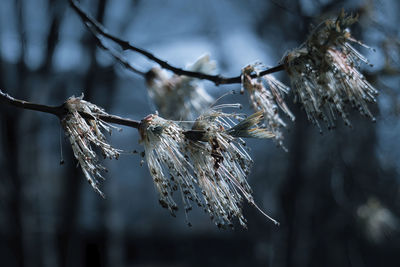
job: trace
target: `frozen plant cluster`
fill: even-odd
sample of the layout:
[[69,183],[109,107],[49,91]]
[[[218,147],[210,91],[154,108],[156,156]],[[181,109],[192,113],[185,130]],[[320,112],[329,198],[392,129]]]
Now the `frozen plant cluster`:
[[325,121],[330,129],[334,127],[337,114],[341,116],[344,121],[347,125],[351,125],[348,117],[347,104],[359,110],[360,113],[374,120],[374,118],[368,108],[367,103],[370,102],[375,103],[377,91],[365,78],[360,72],[359,69],[361,63],[369,64],[368,60],[359,52],[353,47],[351,43],[355,43],[367,47],[352,37],[348,28],[350,26],[357,21],[357,17],[349,16],[348,17],[343,10],[336,19],[328,19],[316,27],[311,33],[306,42],[296,49],[288,53],[282,60],[289,75],[296,98],[302,105],[307,113],[308,119],[319,127],[319,119]]
[[[72,147],[73,153],[79,164],[86,178],[89,183],[97,193],[104,197],[104,195],[99,188],[99,179],[104,179],[101,173],[107,170],[100,163],[94,147],[96,147],[100,150],[104,158],[117,159],[122,151],[113,147],[108,143],[102,131],[105,131],[111,134],[111,126],[97,117],[100,115],[108,115],[103,109],[91,103],[83,100],[83,95],[80,97],[71,97],[64,103],[64,107],[67,111],[67,113],[61,120],[61,124],[67,137],[68,137]],[[85,114],[84,118],[81,113]]]
[[[175,75],[169,76],[167,72],[157,67],[153,67],[146,75],[146,82],[150,98],[153,100],[160,115],[166,118],[177,120],[192,120],[195,118],[205,110],[212,104],[213,99],[205,90],[200,83],[199,80],[191,77]],[[186,70],[210,74],[216,67],[216,62],[211,60],[209,55],[207,54],[202,56],[194,63],[188,66]]]
[[242,69],[242,73],[241,77],[242,81],[242,94],[245,90],[249,95],[250,101],[252,106],[255,111],[262,111],[264,115],[266,128],[273,133],[278,144],[283,147],[283,134],[281,129],[287,126],[283,119],[280,116],[278,107],[293,121],[296,119],[289,109],[284,101],[284,95],[288,93],[290,89],[285,85],[271,75],[267,75],[254,79],[250,78],[252,73],[258,73],[259,64],[255,64],[253,65],[249,65]]
[[[270,131],[258,127],[263,118],[263,114],[259,112],[247,118],[243,118],[237,114],[222,113],[221,108],[236,106],[238,105],[221,105],[210,109],[197,118],[190,129],[186,129],[173,121],[164,119],[156,115],[150,115],[143,119],[139,130],[141,137],[141,141],[145,149],[146,160],[155,185],[159,193],[161,205],[166,208],[174,215],[178,208],[173,196],[174,192],[180,191],[181,197],[185,205],[185,213],[192,209],[191,202],[195,203],[209,213],[213,221],[220,227],[233,226],[232,218],[238,218],[241,225],[246,226],[246,221],[242,215],[241,204],[244,199],[258,208],[253,199],[251,189],[246,179],[250,171],[253,161],[243,147],[244,141],[239,137],[246,137],[269,138],[274,136]],[[241,120],[235,124],[234,120]]]

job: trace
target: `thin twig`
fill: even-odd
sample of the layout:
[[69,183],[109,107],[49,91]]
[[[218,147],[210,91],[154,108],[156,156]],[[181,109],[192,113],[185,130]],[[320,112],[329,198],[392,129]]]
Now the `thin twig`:
[[[140,125],[140,121],[134,120],[129,119],[120,117],[115,115],[103,115],[99,114],[101,115],[96,115],[98,118],[106,122],[122,125],[138,129]],[[80,113],[82,115],[83,115],[81,111]],[[84,114],[87,115],[89,114]]]
[[[151,53],[143,49],[137,47],[133,45],[127,41],[123,40],[112,34],[108,33],[104,26],[88,14],[83,11],[78,5],[75,0],[69,0],[72,7],[80,17],[85,24],[90,27],[91,26],[96,32],[104,37],[113,41],[117,44],[124,50],[130,50],[138,53],[159,64],[162,68],[167,69],[171,71],[177,75],[181,75],[206,80],[213,81],[216,85],[225,84],[230,84],[241,83],[241,76],[231,77],[224,77],[220,75],[210,75],[198,72],[189,71],[178,68],[171,65],[167,62],[158,58]],[[252,74],[251,77],[255,78],[276,72],[283,71],[284,69],[283,63],[272,68],[263,71],[257,74]],[[97,39],[98,37],[94,34]]]
[[63,106],[51,106],[33,103],[22,100],[16,99],[13,97],[3,92],[0,88],[0,101],[23,109],[33,110],[47,113],[55,115],[59,117],[66,113],[65,112]]
[[[14,106],[19,108],[38,111],[55,115],[61,118],[68,114],[68,110],[64,108],[64,104],[60,106],[51,106],[33,103],[22,100],[16,99],[4,92],[0,88],[0,101]],[[107,122],[115,124],[122,125],[138,129],[141,122],[138,121],[120,117],[115,115],[110,115],[96,114],[97,118]],[[83,112],[79,112],[81,116],[82,116],[88,119],[93,119],[93,116],[87,113]]]
[[98,41],[98,45],[104,50],[109,52],[118,62],[126,68],[139,75],[145,77],[146,75],[146,73],[142,71],[139,70],[133,66],[124,58],[117,52],[115,51],[111,48],[107,47],[104,43],[97,35],[98,34],[94,34],[96,37]]

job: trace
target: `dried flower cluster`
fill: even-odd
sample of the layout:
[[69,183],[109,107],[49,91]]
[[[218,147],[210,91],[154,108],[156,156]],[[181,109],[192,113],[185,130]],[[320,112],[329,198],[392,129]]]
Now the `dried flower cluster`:
[[[87,180],[94,190],[104,197],[104,195],[99,188],[99,179],[104,179],[101,173],[107,169],[100,164],[96,152],[94,151],[94,147],[99,148],[104,158],[118,159],[121,151],[112,147],[107,141],[102,132],[103,131],[109,132],[111,135],[111,126],[98,118],[98,114],[107,115],[107,113],[101,108],[91,103],[83,100],[83,95],[80,97],[71,97],[65,102],[64,106],[68,113],[62,118],[61,123],[66,135],[67,135],[71,144],[74,155],[78,162]],[[91,116],[91,118],[84,118],[79,112],[83,112],[86,114]]]
[[[213,99],[204,89],[201,85],[198,80],[190,77],[174,75],[170,78],[165,71],[155,67],[150,70],[146,75],[146,81],[149,94],[156,106],[160,115],[166,118],[174,120],[193,120],[207,108],[212,103]],[[193,65],[186,67],[190,71],[201,72],[207,74],[211,73],[216,67],[215,61],[210,61],[209,55],[204,55],[197,60]]]
[[283,135],[281,131],[281,127],[286,127],[286,123],[280,118],[278,106],[293,122],[295,118],[287,106],[283,99],[283,95],[289,93],[289,88],[275,78],[271,75],[266,75],[257,79],[252,79],[250,75],[253,73],[258,71],[257,66],[260,64],[255,64],[253,65],[249,65],[242,69],[242,92],[247,91],[249,95],[252,106],[255,111],[262,111],[264,115],[266,128],[273,133],[278,144],[283,147]]
[[346,108],[348,104],[359,110],[360,113],[374,119],[367,106],[367,102],[375,102],[375,97],[377,91],[364,77],[359,71],[360,63],[364,63],[369,64],[368,60],[355,49],[350,43],[357,43],[365,46],[358,41],[352,38],[347,28],[355,22],[358,18],[351,16],[347,16],[343,10],[336,20],[332,19],[326,21],[322,23],[314,29],[304,44],[298,48],[288,53],[283,60],[286,70],[290,77],[292,85],[296,95],[296,99],[303,105],[310,121],[319,126],[319,120],[321,119],[325,121],[329,127],[334,127],[337,113],[341,116],[346,124],[350,125]]
[[391,234],[392,235],[399,231],[399,221],[395,214],[385,207],[382,204],[377,198],[371,197],[366,203],[358,207],[357,212],[358,217],[363,225],[367,238],[376,243],[379,243],[391,238]]
[[192,174],[192,166],[185,155],[186,145],[186,140],[182,130],[178,125],[171,121],[166,120],[156,115],[150,115],[142,120],[139,131],[141,136],[141,141],[145,149],[145,155],[149,170],[153,178],[154,183],[160,195],[160,203],[164,208],[168,208],[173,216],[178,207],[173,198],[173,192],[180,189],[182,193],[182,198],[185,204],[185,210],[191,210],[190,200],[195,201],[201,206],[201,202],[198,198],[195,187],[196,181]]
[[163,207],[168,208],[173,215],[177,207],[172,193],[180,189],[182,199],[185,205],[185,212],[192,210],[191,202],[194,202],[210,214],[212,220],[220,227],[233,226],[232,220],[235,216],[242,225],[247,225],[240,208],[243,198],[258,208],[255,204],[246,178],[250,171],[252,160],[243,147],[243,141],[237,137],[250,137],[268,138],[273,136],[270,132],[257,126],[263,118],[262,113],[255,114],[231,127],[233,119],[237,119],[238,115],[224,113],[218,109],[228,105],[221,105],[206,112],[197,119],[190,130],[186,130],[174,122],[162,118],[156,115],[150,115],[142,120],[140,128],[141,141],[144,145],[147,163],[157,189],[160,194],[160,202]]

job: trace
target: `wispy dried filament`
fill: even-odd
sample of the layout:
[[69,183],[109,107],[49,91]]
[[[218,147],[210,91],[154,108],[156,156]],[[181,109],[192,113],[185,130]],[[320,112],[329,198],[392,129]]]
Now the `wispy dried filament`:
[[[68,113],[62,118],[61,123],[65,132],[68,137],[72,147],[74,155],[78,162],[87,180],[96,192],[97,192],[104,197],[104,195],[99,188],[99,179],[104,179],[101,173],[107,170],[106,168],[100,164],[98,157],[94,150],[94,146],[100,149],[104,158],[118,159],[121,151],[112,147],[107,141],[102,131],[105,131],[111,134],[111,126],[98,118],[98,115],[107,115],[107,113],[101,108],[91,103],[83,100],[83,95],[80,97],[71,97],[65,102],[64,106]],[[81,115],[80,112],[84,112],[93,118],[89,119]]]
[[156,115],[150,115],[142,120],[140,128],[141,141],[144,145],[147,163],[157,189],[160,195],[160,202],[162,206],[169,209],[173,215],[178,206],[172,196],[174,191],[180,189],[186,212],[191,209],[190,202],[194,202],[210,214],[211,218],[219,227],[232,226],[235,216],[244,227],[246,223],[242,213],[241,204],[244,198],[258,208],[255,204],[246,178],[250,171],[252,161],[250,157],[242,146],[244,142],[236,137],[240,136],[266,138],[274,136],[265,129],[260,129],[257,125],[262,118],[262,113],[251,116],[232,127],[234,118],[238,115],[226,114],[212,108],[197,119],[190,130],[186,130],[174,122],[163,119]]
[[369,64],[368,60],[351,45],[351,42],[367,47],[358,41],[352,38],[347,28],[357,21],[357,17],[347,16],[343,10],[336,20],[331,19],[324,22],[314,29],[305,43],[297,49],[288,53],[283,60],[296,94],[296,98],[303,106],[310,121],[319,126],[319,120],[321,119],[328,123],[328,127],[334,127],[337,114],[341,116],[346,124],[350,125],[347,108],[348,104],[359,110],[360,113],[374,120],[373,116],[368,108],[367,103],[376,101],[377,90],[370,84],[360,72],[359,69],[361,63]]

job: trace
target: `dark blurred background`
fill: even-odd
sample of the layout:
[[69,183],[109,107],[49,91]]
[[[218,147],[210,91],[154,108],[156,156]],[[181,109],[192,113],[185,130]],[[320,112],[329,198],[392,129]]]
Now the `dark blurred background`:
[[[306,266],[399,266],[400,227],[400,147],[399,98],[400,44],[399,40],[400,4],[397,0],[332,1],[328,0],[255,1],[223,0],[219,1],[85,0],[80,4],[114,33],[174,64],[182,67],[208,52],[218,63],[218,73],[237,76],[244,65],[259,60],[268,65],[275,65],[287,50],[298,46],[304,41],[310,28],[325,18],[336,16],[342,7],[360,15],[359,23],[352,28],[353,35],[376,49],[376,53],[360,48],[371,60],[375,67],[364,67],[363,72],[380,91],[378,105],[371,106],[378,120],[375,124],[355,113],[351,117],[353,128],[345,127],[339,119],[336,130],[322,133],[306,120],[304,113],[297,104],[290,105],[296,116],[296,123],[289,123],[285,143],[290,152],[286,153],[271,141],[249,141],[255,165],[249,178],[257,204],[282,224],[277,228],[253,207],[245,204],[244,213],[248,220],[248,231],[236,225],[234,230],[219,230],[201,210],[195,210],[188,214],[193,227],[186,226],[182,210],[175,219],[158,204],[157,196],[146,166],[140,167],[141,156],[125,154],[117,161],[104,162],[110,171],[102,185],[107,199],[102,199],[86,182],[73,157],[71,149],[60,128],[58,119],[50,115],[0,105],[0,266]],[[1,0],[0,5],[0,88],[16,97],[45,104],[58,105],[72,95],[85,94],[85,99],[103,107],[110,113],[139,120],[156,109],[147,95],[143,78],[128,71],[116,63],[111,56],[97,47],[94,39],[65,0]],[[110,142],[126,151],[141,150],[136,129],[124,128],[122,132],[114,132]],[[124,52],[131,63],[144,71],[155,65],[134,53]],[[205,81],[206,90],[216,97],[241,85],[217,86]],[[232,100],[248,106],[248,99],[237,94]],[[289,85],[287,77],[283,73],[276,75]],[[59,165],[61,154],[66,164]]]

